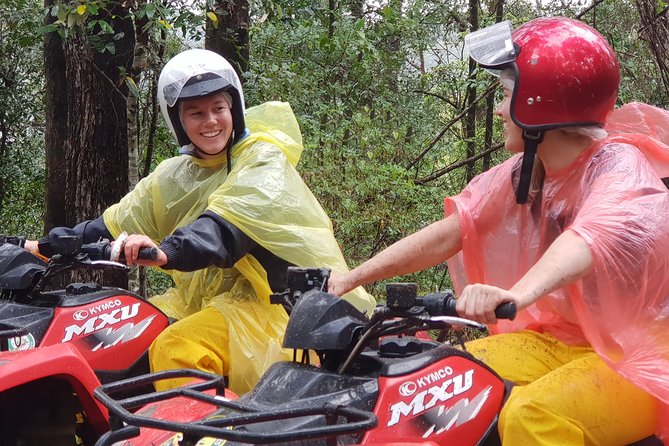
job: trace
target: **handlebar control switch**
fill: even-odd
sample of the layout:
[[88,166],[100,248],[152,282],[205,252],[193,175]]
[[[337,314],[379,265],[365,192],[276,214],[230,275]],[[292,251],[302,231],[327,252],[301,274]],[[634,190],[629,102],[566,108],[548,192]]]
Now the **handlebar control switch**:
[[400,311],[404,311],[408,310],[416,305],[417,289],[417,285],[414,283],[391,283],[386,285],[386,306],[393,310]]
[[61,235],[51,242],[51,248],[55,254],[61,255],[65,257],[70,257],[75,256],[81,252],[82,244],[82,237],[77,235],[78,236]]

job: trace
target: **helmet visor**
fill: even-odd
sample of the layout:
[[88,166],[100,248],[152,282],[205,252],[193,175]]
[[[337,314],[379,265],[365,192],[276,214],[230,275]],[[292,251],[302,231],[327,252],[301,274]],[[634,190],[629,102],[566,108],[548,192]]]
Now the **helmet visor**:
[[214,73],[203,73],[205,74],[195,76],[190,79],[184,84],[181,82],[176,82],[165,86],[163,92],[166,102],[169,106],[173,106],[178,99],[191,99],[208,96],[224,89],[230,85],[229,81]]
[[512,29],[510,21],[505,21],[473,32],[465,36],[465,48],[471,58],[484,68],[500,68],[515,61],[517,55],[517,51],[512,40]]

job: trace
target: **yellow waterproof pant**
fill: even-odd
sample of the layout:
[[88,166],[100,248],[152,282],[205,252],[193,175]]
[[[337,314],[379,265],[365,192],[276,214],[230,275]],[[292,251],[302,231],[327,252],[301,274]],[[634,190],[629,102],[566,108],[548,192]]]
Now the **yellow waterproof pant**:
[[[208,307],[167,327],[154,341],[149,350],[150,365],[152,372],[176,369],[196,369],[221,375],[228,375],[230,366],[229,337],[227,323],[220,311],[212,307]],[[161,380],[155,383],[156,390],[161,391],[187,384],[191,379]]]
[[502,411],[499,421],[499,432],[504,446],[546,445],[625,445],[654,434],[656,419],[657,404],[654,398],[623,378],[607,366],[591,348],[566,345],[551,335],[527,330],[516,333],[502,334],[479,339],[466,343],[467,350],[487,364],[503,377],[516,383]]

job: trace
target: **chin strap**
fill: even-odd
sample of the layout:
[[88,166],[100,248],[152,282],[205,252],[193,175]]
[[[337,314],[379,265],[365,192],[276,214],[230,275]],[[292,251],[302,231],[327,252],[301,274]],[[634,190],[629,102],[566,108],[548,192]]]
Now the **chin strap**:
[[523,133],[523,138],[525,142],[525,145],[518,186],[516,193],[516,202],[519,204],[524,204],[527,202],[532,176],[533,167],[538,145],[543,141],[544,133],[543,131],[531,131],[525,130]]
[[232,133],[227,145],[226,150],[226,162],[227,174],[230,174],[231,168],[231,154],[232,142],[233,142],[235,138],[235,134],[234,129],[233,129]]

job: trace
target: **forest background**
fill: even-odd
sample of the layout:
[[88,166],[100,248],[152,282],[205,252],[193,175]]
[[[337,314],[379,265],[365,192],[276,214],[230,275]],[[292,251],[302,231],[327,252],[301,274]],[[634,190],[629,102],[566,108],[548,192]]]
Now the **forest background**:
[[[563,0],[559,1],[487,0],[79,0],[72,2],[25,0],[0,0],[0,233],[38,238],[53,226],[67,226],[98,216],[164,159],[176,155],[178,148],[163,123],[156,100],[156,82],[161,68],[171,56],[186,48],[207,47],[231,59],[242,79],[247,107],[271,100],[290,101],[301,126],[306,147],[298,169],[332,219],[338,241],[350,266],[355,266],[393,242],[441,217],[443,197],[458,193],[472,177],[505,159],[501,125],[492,115],[498,96],[494,77],[474,66],[462,51],[465,33],[507,19],[516,26],[535,17],[557,15],[577,18],[595,27],[609,40],[619,56],[622,81],[618,105],[637,100],[669,109],[669,6],[666,0]],[[418,282],[424,292],[450,285],[446,267],[442,265],[401,279]],[[151,272],[133,285],[150,295],[170,284],[164,275]],[[369,289],[381,298],[381,283]]]

